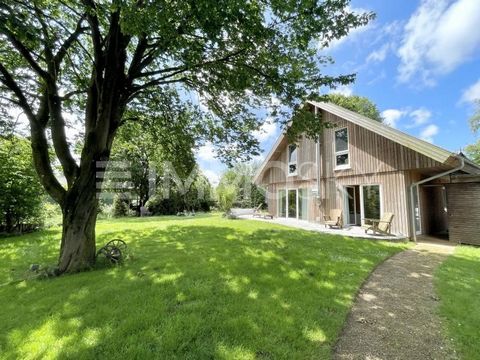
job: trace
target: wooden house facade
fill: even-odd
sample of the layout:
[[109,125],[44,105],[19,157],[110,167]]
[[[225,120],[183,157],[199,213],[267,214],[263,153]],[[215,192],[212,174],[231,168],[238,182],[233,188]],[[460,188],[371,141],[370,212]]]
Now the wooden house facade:
[[[289,144],[286,137],[281,135],[268,155],[255,177],[255,183],[266,187],[268,208],[274,216],[295,218],[300,220],[322,223],[325,215],[333,209],[343,209],[343,226],[360,226],[366,218],[380,218],[384,212],[394,213],[391,231],[395,234],[411,238],[424,234],[432,235],[449,234],[447,184],[452,174],[480,174],[480,167],[461,156],[404,133],[398,130],[330,103],[308,102],[306,106],[313,112],[320,113],[322,120],[330,124],[317,139],[302,137],[294,144]],[[480,187],[472,186],[473,196],[480,200]]]

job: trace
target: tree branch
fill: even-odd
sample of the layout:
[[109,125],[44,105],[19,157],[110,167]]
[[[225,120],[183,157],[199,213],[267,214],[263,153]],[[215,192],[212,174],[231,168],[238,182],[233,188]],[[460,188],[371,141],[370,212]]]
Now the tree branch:
[[75,31],[68,37],[62,45],[57,53],[54,57],[53,61],[54,61],[56,71],[58,72],[60,68],[60,65],[64,58],[67,52],[72,45],[78,38],[87,28],[81,26],[81,25],[84,20],[86,15],[83,15],[79,20],[76,27]]
[[0,25],[0,28],[10,41],[13,46],[28,63],[37,74],[44,79],[48,79],[48,73],[40,67],[40,66],[33,57],[31,52],[12,32],[4,25]]
[[[25,96],[13,77],[8,71],[3,64],[0,63],[0,72],[2,76],[0,80],[3,84],[13,92],[18,99],[19,106],[23,109],[30,123],[32,152],[34,164],[40,180],[48,193],[62,206],[66,192],[55,176],[51,165],[47,139],[45,135],[45,119],[38,119],[33,112]],[[39,110],[39,114],[48,119],[48,111]]]

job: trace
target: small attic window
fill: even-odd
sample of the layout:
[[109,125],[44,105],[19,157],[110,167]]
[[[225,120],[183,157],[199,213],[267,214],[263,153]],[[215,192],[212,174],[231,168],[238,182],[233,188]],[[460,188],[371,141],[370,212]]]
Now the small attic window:
[[290,144],[288,147],[288,174],[289,176],[293,176],[297,174],[297,145],[295,144]]

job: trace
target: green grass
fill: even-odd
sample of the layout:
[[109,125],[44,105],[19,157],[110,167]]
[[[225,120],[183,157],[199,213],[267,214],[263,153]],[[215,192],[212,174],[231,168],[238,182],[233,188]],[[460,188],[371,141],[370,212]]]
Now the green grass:
[[465,246],[459,246],[453,255],[448,258],[439,268],[436,273],[435,282],[437,292],[441,300],[440,307],[440,313],[447,328],[448,335],[453,341],[458,354],[463,359],[480,359],[479,347],[480,339],[480,248],[469,247]]
[[133,258],[120,267],[103,269],[47,280],[12,281],[27,275],[31,263],[52,264],[56,261],[60,234],[58,229],[0,240],[0,336],[0,359],[72,358],[91,359],[97,358],[266,359],[328,359],[359,286],[377,264],[408,245],[346,238],[292,229],[263,222],[224,219],[215,215],[202,215],[195,218],[164,217],[99,221],[97,228],[98,243],[103,244],[113,237],[121,237],[128,243]]

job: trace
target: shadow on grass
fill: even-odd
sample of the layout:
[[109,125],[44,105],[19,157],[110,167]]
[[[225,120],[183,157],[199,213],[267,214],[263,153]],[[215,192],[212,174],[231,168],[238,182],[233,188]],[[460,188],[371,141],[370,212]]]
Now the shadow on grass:
[[[133,260],[118,268],[93,271],[46,281],[28,281],[0,288],[1,315],[0,352],[7,358],[49,357],[62,358],[221,358],[327,358],[359,286],[376,264],[402,247],[396,245],[274,227],[268,229],[235,224],[229,221],[225,221],[226,226],[213,226],[173,224],[161,229],[153,228],[117,231],[113,234],[128,241]],[[107,241],[113,233],[99,234],[99,245]],[[51,251],[48,243],[43,250]],[[246,226],[242,232],[237,226]]]
[[439,311],[446,329],[447,336],[453,340],[457,353],[460,358],[469,359],[479,359],[478,348],[478,340],[480,337],[480,310],[480,248],[469,246],[458,246],[454,254],[441,264],[437,270],[435,276],[435,288],[440,300],[440,304]]

